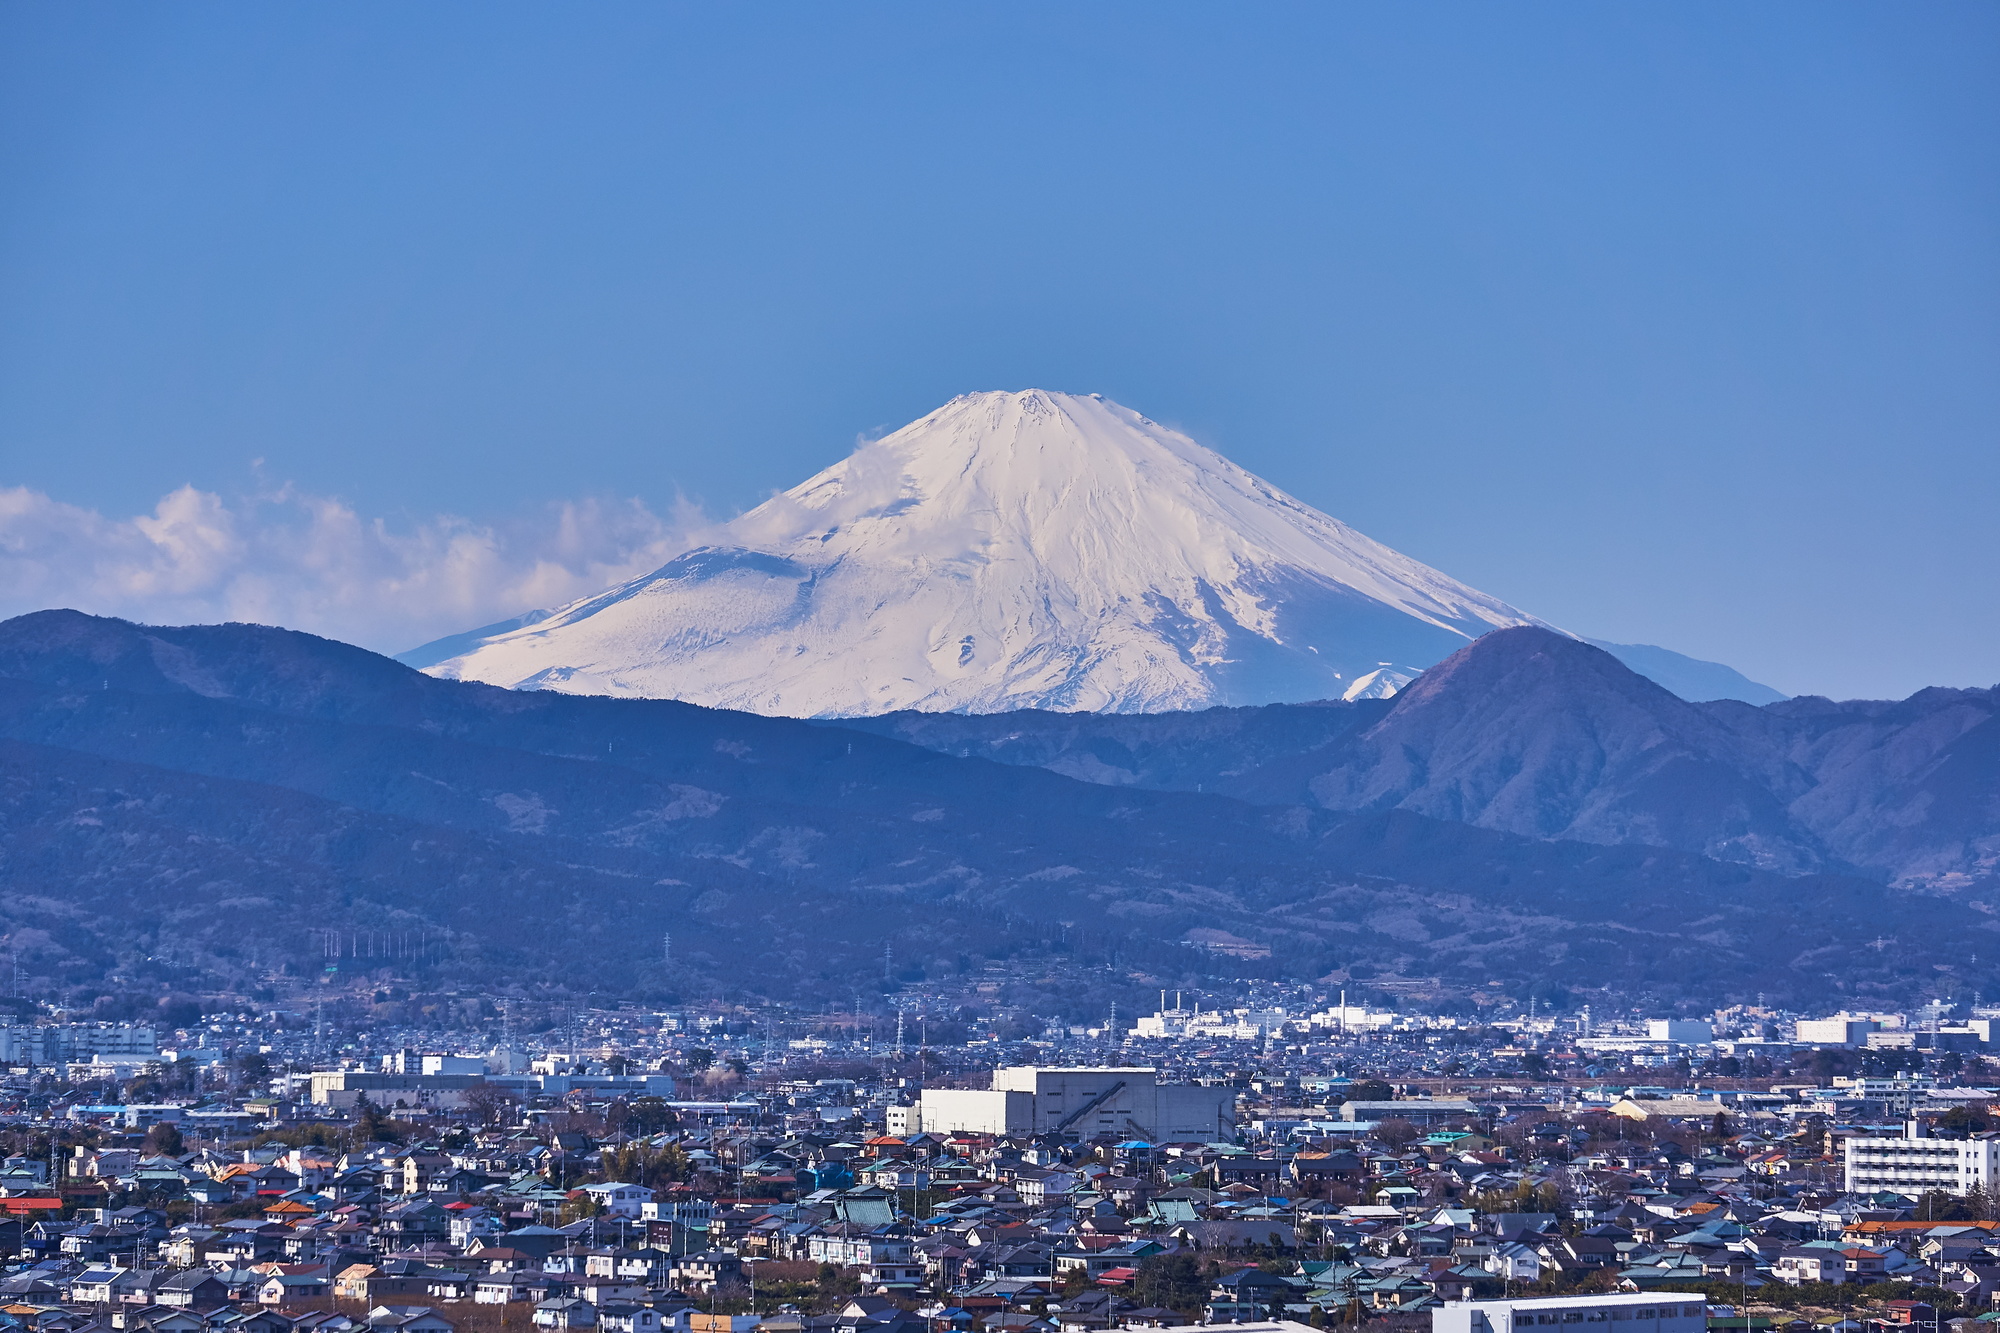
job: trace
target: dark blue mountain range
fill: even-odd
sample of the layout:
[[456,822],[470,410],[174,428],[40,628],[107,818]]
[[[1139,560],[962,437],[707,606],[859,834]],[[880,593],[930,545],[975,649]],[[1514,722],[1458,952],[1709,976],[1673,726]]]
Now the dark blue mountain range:
[[[1168,985],[1226,973],[1512,989],[1600,987],[1663,998],[1843,993],[1885,998],[1981,981],[1979,957],[2000,957],[1966,886],[1893,890],[1855,854],[1761,868],[1671,846],[1578,841],[1581,822],[1530,830],[1503,828],[1525,781],[1561,809],[1599,810],[1548,753],[1581,744],[1570,731],[1488,740],[1491,780],[1447,776],[1436,756],[1475,745],[1442,720],[1454,706],[1472,727],[1503,727],[1511,694],[1545,708],[1546,679],[1576,666],[1493,634],[1389,702],[1319,708],[1226,710],[1152,718],[886,719],[893,736],[659,701],[596,699],[435,680],[383,657],[309,635],[249,625],[155,628],[54,610],[0,623],[0,920],[31,985],[54,995],[107,986],[241,988],[259,979],[377,972],[443,988],[521,983],[644,997],[758,995],[812,1000],[1008,963],[1016,971],[1113,963],[1136,984]],[[1622,775],[1627,804],[1723,781],[1724,769],[1653,767],[1598,734],[1598,773]],[[1028,755],[1002,733],[1066,738]],[[1740,784],[1716,799],[1767,816]]]

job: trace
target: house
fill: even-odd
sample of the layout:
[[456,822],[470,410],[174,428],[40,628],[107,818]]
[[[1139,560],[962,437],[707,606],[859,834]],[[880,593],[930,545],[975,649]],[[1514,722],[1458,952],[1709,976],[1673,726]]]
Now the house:
[[382,1305],[369,1309],[367,1326],[372,1330],[389,1330],[395,1333],[455,1333],[455,1325],[426,1306]]
[[450,1233],[451,1215],[437,1203],[427,1198],[417,1198],[384,1210],[378,1228],[398,1245],[407,1245],[434,1239],[442,1242]]
[[1210,1292],[1205,1312],[1205,1321],[1212,1323],[1233,1323],[1258,1322],[1278,1317],[1284,1306],[1297,1298],[1304,1288],[1285,1276],[1269,1273],[1257,1268],[1247,1268],[1226,1274],[1217,1279]]
[[1172,1229],[1171,1236],[1183,1246],[1203,1250],[1239,1249],[1255,1245],[1267,1245],[1279,1250],[1290,1250],[1296,1247],[1296,1237],[1291,1225],[1272,1220],[1250,1221],[1199,1221],[1180,1224]]
[[808,1238],[807,1259],[811,1262],[832,1264],[839,1267],[860,1269],[864,1281],[871,1283],[914,1283],[922,1280],[922,1265],[913,1254],[913,1243],[909,1237],[872,1231],[858,1232],[851,1228],[836,1228]]
[[113,1317],[113,1324],[132,1333],[142,1330],[146,1333],[207,1333],[207,1320],[188,1311],[159,1306],[126,1310]]
[[644,1186],[625,1183],[606,1183],[582,1186],[581,1191],[603,1206],[605,1213],[611,1216],[637,1219],[641,1217],[643,1205],[654,1201],[656,1191]]
[[361,1301],[374,1304],[384,1297],[402,1295],[428,1295],[431,1280],[436,1274],[418,1264],[412,1272],[410,1262],[403,1260],[385,1261],[383,1265],[355,1264],[341,1271],[333,1282],[333,1294],[336,1299]]
[[481,1304],[538,1303],[558,1295],[572,1294],[564,1280],[528,1270],[501,1272],[473,1281],[471,1300]]
[[210,1333],[292,1333],[292,1320],[275,1310],[260,1309],[252,1311],[240,1311],[212,1316],[209,1321]]
[[551,1330],[594,1329],[598,1318],[598,1308],[582,1298],[571,1296],[551,1299],[540,1303],[534,1308],[533,1321],[537,1328]]
[[269,1306],[284,1306],[325,1297],[330,1293],[331,1283],[325,1275],[274,1274],[257,1291],[258,1303]]
[[705,1291],[721,1284],[742,1281],[742,1261],[738,1256],[727,1251],[708,1250],[682,1256],[675,1260],[670,1273],[671,1281],[684,1289]]
[[362,1322],[342,1313],[331,1311],[313,1311],[299,1316],[294,1322],[294,1333],[352,1333],[366,1327]]
[[1302,1152],[1293,1157],[1288,1169],[1294,1181],[1302,1184],[1325,1183],[1354,1183],[1362,1180],[1366,1172],[1358,1154],[1347,1151],[1331,1152]]
[[112,1301],[114,1285],[125,1270],[114,1268],[91,1268],[80,1273],[70,1282],[69,1299],[74,1304],[107,1304]]
[[453,1302],[463,1301],[470,1297],[476,1280],[471,1276],[457,1271],[440,1269],[426,1274],[425,1294],[434,1299]]
[[584,1277],[575,1281],[575,1291],[594,1305],[601,1307],[607,1304],[641,1301],[646,1298],[647,1288],[645,1282],[615,1277]]
[[660,1333],[662,1321],[658,1312],[648,1306],[631,1303],[610,1303],[597,1307],[598,1326],[602,1333]]
[[1543,1264],[1542,1256],[1536,1248],[1518,1241],[1501,1241],[1494,1245],[1482,1264],[1486,1271],[1507,1280],[1530,1282],[1539,1281]]
[[1868,1285],[1883,1279],[1885,1268],[1885,1254],[1864,1247],[1836,1248],[1809,1245],[1781,1251],[1771,1266],[1772,1275],[1779,1280],[1795,1285],[1815,1282]]

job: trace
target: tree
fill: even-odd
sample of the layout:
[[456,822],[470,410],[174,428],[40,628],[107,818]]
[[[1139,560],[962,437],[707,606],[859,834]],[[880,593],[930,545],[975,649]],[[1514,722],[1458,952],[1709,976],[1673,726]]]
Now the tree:
[[364,1093],[359,1095],[356,1103],[357,1115],[356,1133],[362,1140],[370,1142],[398,1142],[399,1138],[381,1109],[368,1099]]
[[1141,1304],[1188,1313],[1199,1309],[1205,1301],[1208,1288],[1195,1259],[1188,1253],[1151,1256],[1142,1262],[1133,1282],[1134,1294]]
[[599,1198],[585,1190],[579,1189],[568,1192],[561,1213],[562,1222],[566,1224],[599,1216],[605,1211],[605,1206]]
[[1971,1197],[1962,1197],[1939,1190],[1932,1190],[1921,1194],[1913,1214],[1918,1220],[1944,1222],[1981,1220]]
[[159,1121],[149,1128],[142,1146],[145,1153],[152,1155],[178,1156],[185,1151],[183,1137],[177,1126],[169,1121]]
[[631,1102],[629,1125],[634,1132],[651,1135],[675,1127],[678,1123],[678,1116],[663,1098],[647,1096],[635,1099]]
[[1399,1149],[1416,1140],[1420,1135],[1418,1128],[1406,1118],[1398,1117],[1391,1117],[1380,1122],[1375,1130],[1375,1138],[1392,1148]]
[[244,1050],[237,1053],[230,1059],[230,1064],[239,1080],[245,1085],[254,1086],[270,1078],[271,1068],[268,1059],[260,1052],[253,1050]]
[[705,1071],[715,1063],[716,1053],[710,1049],[697,1047],[689,1050],[686,1055],[686,1062],[689,1068],[698,1073]]
[[1973,1134],[1991,1130],[1994,1126],[1986,1111],[1980,1108],[1960,1106],[1954,1108],[1937,1118],[1935,1127],[1948,1133],[1960,1133]]
[[518,1098],[510,1091],[497,1085],[481,1082],[469,1086],[462,1095],[464,1103],[479,1125],[498,1125],[506,1123],[512,1108],[518,1104]]
[[686,1179],[690,1163],[685,1153],[677,1144],[669,1144],[655,1153],[642,1144],[629,1144],[607,1155],[605,1168],[610,1178],[655,1188]]

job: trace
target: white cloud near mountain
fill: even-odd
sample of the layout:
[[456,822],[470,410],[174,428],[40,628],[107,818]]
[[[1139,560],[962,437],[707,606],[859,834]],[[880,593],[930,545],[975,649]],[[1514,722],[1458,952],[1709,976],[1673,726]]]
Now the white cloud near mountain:
[[444,633],[568,601],[653,569],[684,547],[706,521],[691,505],[663,518],[638,500],[569,500],[493,524],[442,514],[402,524],[362,515],[340,500],[290,487],[233,499],[186,485],[162,497],[151,513],[123,519],[67,504],[31,488],[0,488],[0,617],[59,606],[154,623],[246,621],[283,625],[393,653]]

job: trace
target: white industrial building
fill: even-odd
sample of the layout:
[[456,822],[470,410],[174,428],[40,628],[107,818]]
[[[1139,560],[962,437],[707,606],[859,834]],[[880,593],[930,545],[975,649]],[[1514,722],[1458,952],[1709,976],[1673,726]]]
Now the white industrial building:
[[1795,1027],[1795,1039],[1798,1044],[1820,1047],[1852,1047],[1864,1044],[1870,1034],[1878,1030],[1880,1025],[1874,1019],[1838,1016],[1833,1018],[1818,1020],[1799,1020]]
[[1844,1143],[1845,1188],[1848,1193],[1872,1193],[1885,1190],[1912,1197],[1934,1190],[1957,1195],[1968,1194],[1976,1186],[1992,1192],[2000,1175],[2000,1137],[1985,1136],[1966,1139],[1924,1138],[1921,1123],[1913,1120],[1901,1137],[1853,1137]]
[[1086,1139],[1104,1133],[1153,1141],[1210,1141],[1228,1136],[1233,1126],[1234,1089],[1159,1084],[1154,1068],[1052,1068],[1028,1066],[995,1069],[989,1090],[924,1089],[913,1117],[897,1117],[926,1133],[973,1132],[995,1134],[1069,1133]]
[[1529,1328],[1553,1333],[1705,1333],[1708,1318],[1705,1298],[1696,1293],[1624,1293],[1620,1294],[1450,1302],[1433,1309],[1431,1333],[1525,1333]]

